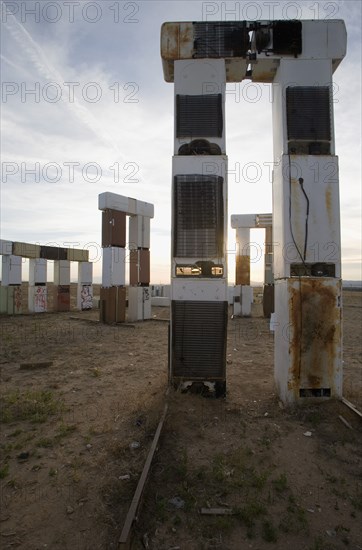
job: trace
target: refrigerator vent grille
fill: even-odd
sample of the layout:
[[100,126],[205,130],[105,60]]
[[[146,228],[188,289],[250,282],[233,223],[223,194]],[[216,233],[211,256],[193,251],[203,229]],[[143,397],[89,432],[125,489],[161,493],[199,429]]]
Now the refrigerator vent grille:
[[172,367],[172,377],[181,377],[186,380],[199,379],[225,379],[226,343],[227,317],[228,302],[202,301],[172,301],[172,352],[173,356]]
[[174,214],[175,218],[174,231],[174,257],[181,257],[198,258],[223,257],[223,227],[224,223],[223,208],[223,178],[218,176],[192,175],[176,175],[175,179],[174,200]]
[[176,138],[195,137],[222,137],[223,127],[222,98],[222,94],[190,95],[176,95]]
[[328,86],[308,87],[295,86],[297,87],[287,87],[287,120],[288,140],[327,141],[331,141],[331,118],[330,95],[330,90]]

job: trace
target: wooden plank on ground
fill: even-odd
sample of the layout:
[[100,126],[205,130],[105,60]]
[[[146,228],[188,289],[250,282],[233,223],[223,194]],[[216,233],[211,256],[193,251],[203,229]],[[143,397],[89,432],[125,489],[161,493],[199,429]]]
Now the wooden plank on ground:
[[359,411],[351,402],[346,399],[342,397],[342,402],[347,406],[361,418],[362,418],[362,412]]
[[159,439],[166,416],[168,407],[167,403],[166,403],[159,423],[152,443],[141,475],[128,512],[126,518],[119,541],[119,549],[123,550],[130,548],[131,540],[131,532],[133,523],[135,520],[143,492],[148,476],[150,468],[158,443]]

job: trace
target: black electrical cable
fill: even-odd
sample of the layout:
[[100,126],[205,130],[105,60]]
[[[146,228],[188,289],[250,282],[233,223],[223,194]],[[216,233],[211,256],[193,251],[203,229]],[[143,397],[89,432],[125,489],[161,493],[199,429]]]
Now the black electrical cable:
[[307,205],[306,215],[305,224],[305,238],[303,256],[305,262],[306,256],[308,238],[308,232],[309,212],[309,206],[310,204],[309,199],[305,191],[303,184],[304,181],[303,178],[299,178],[299,183],[301,187],[303,193],[306,199]]
[[[289,219],[290,231],[293,242],[300,258],[304,266],[305,270],[305,275],[307,275],[307,267],[305,261],[305,255],[304,258],[296,242],[293,231],[292,222],[292,205],[291,196],[292,192],[291,173],[291,163],[290,154],[288,154],[289,166]],[[308,200],[308,217],[309,215],[309,198]],[[305,240],[305,253],[306,251],[306,238]]]

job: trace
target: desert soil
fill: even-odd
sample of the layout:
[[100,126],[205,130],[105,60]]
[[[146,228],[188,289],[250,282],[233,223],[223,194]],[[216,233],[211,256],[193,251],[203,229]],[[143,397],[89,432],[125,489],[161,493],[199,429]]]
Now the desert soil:
[[[156,550],[183,549],[262,550],[267,548],[303,550],[362,549],[362,420],[343,403],[332,401],[286,409],[281,407],[273,386],[273,336],[269,331],[269,322],[261,316],[260,291],[255,290],[256,301],[251,318],[230,320],[228,330],[227,399],[215,399],[172,391],[168,396],[168,413],[135,528],[133,548]],[[93,550],[117,548],[122,526],[164,406],[167,383],[167,358],[168,308],[153,308],[153,320],[129,325],[107,326],[98,324],[98,311],[55,313],[1,317],[1,457],[0,465],[1,499],[0,548]],[[362,373],[361,362],[362,292],[345,291],[343,296],[344,318],[344,396],[362,410]]]

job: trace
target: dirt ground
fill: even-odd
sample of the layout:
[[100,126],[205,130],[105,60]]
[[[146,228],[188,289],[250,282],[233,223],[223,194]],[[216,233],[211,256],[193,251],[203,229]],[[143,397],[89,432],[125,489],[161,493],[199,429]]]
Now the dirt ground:
[[[301,550],[362,549],[362,421],[342,403],[332,401],[286,410],[280,406],[273,385],[273,340],[268,321],[261,317],[261,304],[255,304],[252,318],[230,320],[228,330],[227,399],[214,399],[171,391],[168,397],[169,410],[135,530],[134,549],[167,550],[219,549],[230,550],[275,548]],[[0,475],[1,489],[0,548],[94,550],[116,548],[125,517],[164,405],[167,382],[167,356],[168,308],[153,308],[153,320],[131,325],[99,326],[97,311],[1,317],[1,448]],[[345,291],[343,296],[344,318],[344,396],[362,410],[362,371],[361,362],[362,292]],[[26,363],[48,362],[31,368],[19,368]]]

